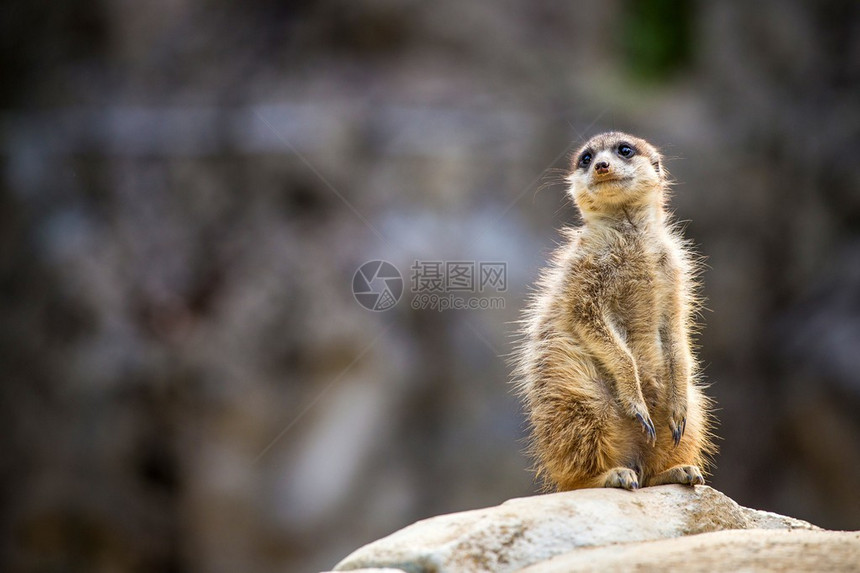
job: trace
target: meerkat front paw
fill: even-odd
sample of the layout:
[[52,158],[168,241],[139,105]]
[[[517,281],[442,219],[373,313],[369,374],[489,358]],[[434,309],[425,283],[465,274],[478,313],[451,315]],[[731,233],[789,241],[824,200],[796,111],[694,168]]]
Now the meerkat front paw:
[[673,439],[674,445],[677,447],[685,432],[686,426],[687,407],[686,400],[683,400],[683,404],[675,404],[670,407],[669,424]]
[[614,488],[621,488],[629,490],[634,490],[639,488],[639,480],[637,474],[631,469],[624,467],[618,467],[610,470],[605,474],[606,478],[603,487]]
[[647,408],[644,403],[636,404],[635,403],[630,406],[632,417],[636,419],[641,425],[643,430],[652,446],[656,444],[656,430]]

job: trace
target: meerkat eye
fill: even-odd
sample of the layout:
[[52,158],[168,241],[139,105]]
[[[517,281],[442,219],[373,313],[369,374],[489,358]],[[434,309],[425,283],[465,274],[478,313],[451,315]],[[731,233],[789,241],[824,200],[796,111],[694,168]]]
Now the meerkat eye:
[[634,149],[630,145],[622,143],[618,148],[618,154],[625,158],[631,157],[634,153]]
[[592,156],[591,152],[585,151],[580,157],[578,164],[579,167],[583,168],[588,166],[592,160]]

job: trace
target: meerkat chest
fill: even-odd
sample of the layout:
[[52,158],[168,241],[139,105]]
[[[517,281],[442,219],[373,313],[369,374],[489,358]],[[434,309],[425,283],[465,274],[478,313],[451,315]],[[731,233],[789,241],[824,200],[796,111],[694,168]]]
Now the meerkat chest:
[[598,258],[599,274],[603,277],[604,287],[603,291],[613,309],[621,316],[634,312],[641,315],[641,310],[646,307],[656,309],[661,308],[672,288],[673,280],[668,247],[658,237],[646,236],[626,236],[607,245]]
[[610,242],[599,252],[598,263],[604,272],[620,289],[626,285],[633,288],[640,286],[644,288],[651,287],[657,287],[666,278],[665,265],[667,258],[666,250],[657,238],[633,236]]

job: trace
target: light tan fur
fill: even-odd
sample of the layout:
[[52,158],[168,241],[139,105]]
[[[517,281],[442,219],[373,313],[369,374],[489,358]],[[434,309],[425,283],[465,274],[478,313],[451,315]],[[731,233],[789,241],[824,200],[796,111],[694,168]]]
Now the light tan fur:
[[[588,487],[621,487],[629,489],[666,483],[704,484],[703,471],[715,451],[710,432],[710,401],[703,393],[691,342],[699,301],[697,294],[697,259],[665,211],[668,177],[658,151],[644,140],[612,131],[590,139],[572,159],[569,191],[581,213],[583,226],[563,229],[564,243],[552,256],[524,313],[522,340],[514,355],[517,385],[531,424],[531,447],[538,475],[549,489],[567,490]],[[586,166],[582,160],[586,153],[591,157]]]

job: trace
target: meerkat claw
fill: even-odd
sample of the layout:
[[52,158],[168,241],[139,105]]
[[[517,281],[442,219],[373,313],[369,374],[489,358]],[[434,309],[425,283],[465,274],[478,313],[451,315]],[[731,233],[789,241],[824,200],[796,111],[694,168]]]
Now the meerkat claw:
[[656,444],[656,431],[653,423],[649,416],[647,419],[640,414],[641,413],[636,413],[636,417],[639,421],[647,435],[652,445]]
[[685,432],[686,422],[686,418],[682,418],[677,424],[673,421],[670,421],[670,428],[671,428],[674,446],[677,447],[679,444]]

